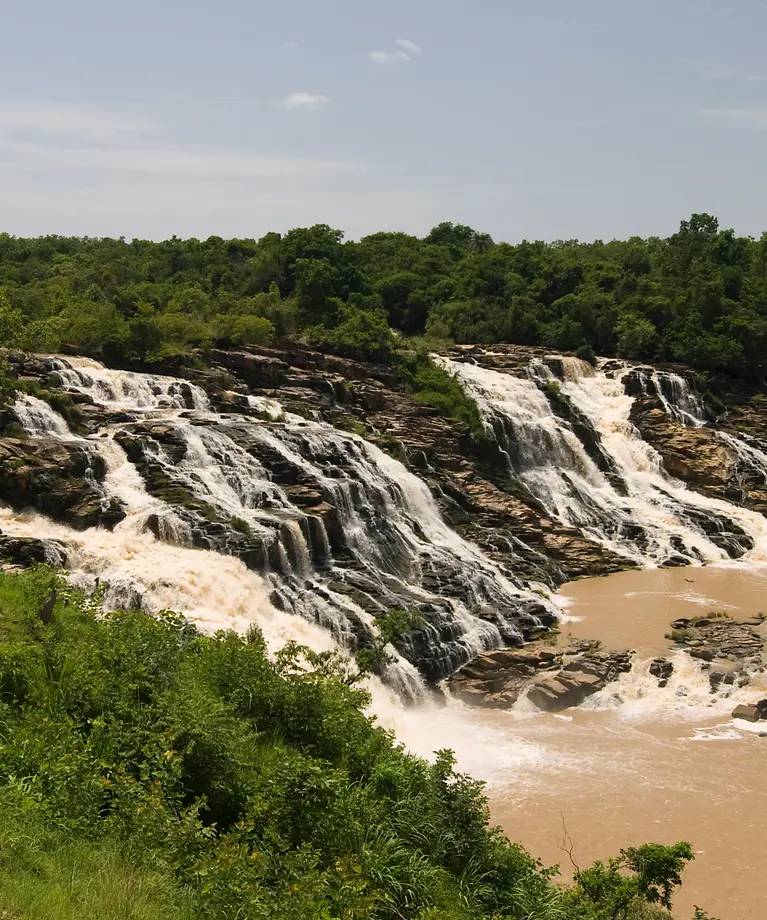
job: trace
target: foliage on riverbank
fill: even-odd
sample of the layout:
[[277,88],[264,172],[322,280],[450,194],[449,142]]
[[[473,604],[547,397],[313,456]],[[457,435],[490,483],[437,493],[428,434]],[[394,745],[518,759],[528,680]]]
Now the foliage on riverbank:
[[[95,600],[87,600],[48,569],[19,574],[0,573],[0,900],[5,916],[33,920],[66,920],[92,915],[103,920],[222,920],[233,917],[281,920],[557,920],[655,916],[653,904],[665,904],[689,855],[687,845],[628,850],[618,863],[589,868],[564,894],[525,851],[488,827],[488,809],[479,783],[454,771],[452,755],[442,751],[432,765],[405,753],[361,712],[368,696],[354,685],[349,664],[287,647],[271,662],[259,632],[201,637],[178,616],[117,612],[99,616]],[[57,591],[52,613],[43,609]]]
[[696,213],[670,237],[587,243],[575,241],[496,243],[488,236],[463,225],[439,224],[424,239],[388,231],[345,243],[341,232],[324,225],[251,239],[170,240],[158,243],[142,240],[47,237],[23,240],[0,233],[0,344],[47,352],[67,344],[115,363],[156,361],[215,343],[222,345],[266,345],[286,337],[301,338],[334,354],[387,362],[403,338],[426,335],[428,341],[444,344],[508,342],[651,361],[682,361],[704,371],[763,376],[767,351],[767,233],[757,241],[720,228],[714,217]]

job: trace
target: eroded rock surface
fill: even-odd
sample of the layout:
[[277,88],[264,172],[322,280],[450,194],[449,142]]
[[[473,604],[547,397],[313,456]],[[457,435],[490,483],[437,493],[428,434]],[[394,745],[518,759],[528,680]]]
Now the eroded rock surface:
[[577,706],[631,669],[632,653],[593,651],[585,644],[564,649],[544,648],[537,645],[513,651],[503,650],[489,652],[476,658],[457,672],[450,680],[451,691],[467,703],[488,708],[507,709],[514,705],[523,695],[539,709],[554,712]]
[[126,516],[119,503],[108,499],[98,485],[103,480],[106,470],[103,458],[85,445],[66,443],[55,440],[24,440],[5,438],[0,440],[0,499],[15,509],[33,508],[54,519],[80,530],[95,526],[102,526],[111,529]]

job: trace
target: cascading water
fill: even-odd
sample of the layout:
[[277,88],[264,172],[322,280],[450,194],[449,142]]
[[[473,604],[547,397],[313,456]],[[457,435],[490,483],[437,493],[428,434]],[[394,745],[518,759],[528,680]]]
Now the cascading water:
[[[654,369],[649,370],[649,378],[658,397],[661,401],[668,415],[683,424],[693,427],[703,427],[707,421],[705,409],[703,402],[697,393],[693,392],[686,380],[678,374]],[[645,392],[648,392],[647,381],[648,375],[644,368],[639,368],[638,372],[644,385]]]
[[[698,428],[707,426],[712,416],[707,410],[702,398],[694,392],[685,378],[672,372],[639,367],[636,371],[646,393],[657,395],[669,416],[685,426]],[[762,484],[767,485],[767,446],[753,437],[717,427],[714,431],[717,438],[724,442],[737,458],[738,474],[755,476]]]
[[[506,455],[510,470],[552,517],[574,527],[635,562],[645,565],[718,562],[744,553],[756,544],[759,555],[767,548],[767,525],[761,516],[721,501],[700,496],[666,474],[659,454],[639,436],[629,417],[633,398],[627,395],[622,381],[629,368],[625,365],[593,367],[577,359],[556,357],[552,362],[560,366],[563,379],[560,383],[545,362],[534,361],[524,378],[447,358],[436,359],[461,381],[480,408],[487,428]],[[584,444],[584,420],[591,444]],[[594,458],[607,460],[601,467]]]
[[[255,619],[278,615],[274,607],[323,625],[346,647],[369,643],[376,616],[389,609],[418,607],[425,619],[417,631],[400,644],[400,651],[432,679],[443,677],[484,649],[521,641],[525,632],[555,618],[553,605],[523,588],[444,524],[426,486],[395,460],[355,435],[284,413],[275,401],[249,397],[241,415],[213,413],[207,395],[196,386],[172,378],[113,371],[86,359],[51,359],[51,369],[70,392],[81,394],[100,413],[94,432],[87,438],[76,437],[46,403],[26,397],[18,401],[15,413],[31,437],[77,440],[98,451],[107,465],[104,492],[124,506],[128,517],[111,532],[76,534],[35,517],[4,515],[4,531],[50,537],[78,547],[74,567],[107,583],[112,604],[140,604],[154,610],[169,605],[216,626],[230,621],[242,625],[245,593],[253,589]],[[420,692],[420,680],[411,666],[400,660],[392,677],[411,696]],[[212,581],[219,576],[231,582],[232,605]],[[197,598],[197,582],[221,609]],[[238,556],[261,574],[250,573],[242,562],[225,556]]]

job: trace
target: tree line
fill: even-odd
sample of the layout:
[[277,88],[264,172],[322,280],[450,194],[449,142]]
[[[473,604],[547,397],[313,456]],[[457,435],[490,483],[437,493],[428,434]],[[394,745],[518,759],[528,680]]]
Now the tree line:
[[0,344],[50,352],[66,343],[120,362],[156,361],[212,345],[267,345],[285,339],[299,339],[331,352],[365,360],[390,361],[400,341],[415,339],[430,344],[507,342],[638,360],[683,362],[705,372],[763,376],[767,341],[767,233],[758,240],[721,229],[715,217],[696,213],[670,237],[584,243],[575,241],[496,243],[487,235],[461,224],[439,223],[424,239],[397,232],[377,233],[357,241],[344,241],[342,232],[325,225],[269,234],[258,240],[212,238],[158,241],[48,236],[29,240],[0,234]]

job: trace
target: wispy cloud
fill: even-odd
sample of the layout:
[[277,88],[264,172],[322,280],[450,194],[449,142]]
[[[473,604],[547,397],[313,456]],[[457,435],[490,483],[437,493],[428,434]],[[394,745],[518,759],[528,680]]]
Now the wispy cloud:
[[154,126],[145,119],[126,114],[81,105],[46,102],[11,102],[0,104],[0,126],[6,134],[23,134],[66,135],[79,137],[88,140],[103,140],[121,133],[148,130]]
[[289,110],[308,110],[320,108],[327,104],[330,100],[327,96],[319,94],[315,94],[304,92],[290,94],[282,103],[282,107]]
[[708,75],[716,79],[723,79],[736,77],[739,75],[737,70],[720,67],[716,67],[708,71]]
[[374,64],[381,65],[386,65],[394,63],[399,59],[404,60],[410,60],[409,56],[404,52],[401,51],[389,52],[379,50],[369,51],[369,58]]
[[394,50],[389,51],[383,50],[374,50],[369,52],[369,57],[372,63],[379,65],[390,65],[402,61],[411,61],[411,55],[418,55],[422,54],[422,49],[409,39],[397,39],[394,44],[399,47]]
[[299,46],[298,42],[291,40],[284,42],[284,47],[290,50],[298,50]]
[[396,44],[406,51],[418,55],[422,54],[422,49],[415,43],[408,39],[397,39]]
[[767,129],[767,104],[760,105],[746,105],[727,108],[707,109],[702,111],[702,115],[708,120],[733,126],[737,126],[763,130]]

